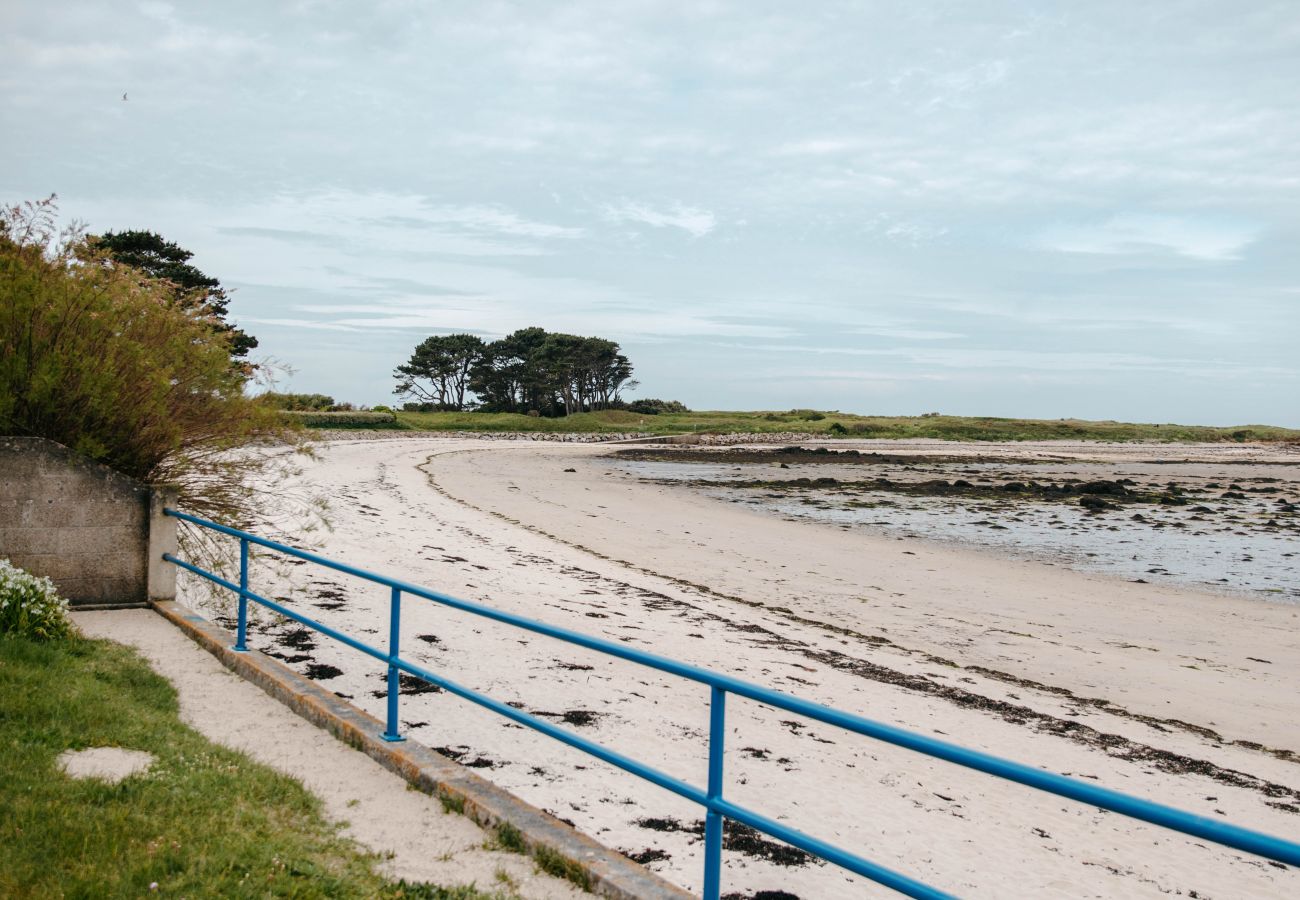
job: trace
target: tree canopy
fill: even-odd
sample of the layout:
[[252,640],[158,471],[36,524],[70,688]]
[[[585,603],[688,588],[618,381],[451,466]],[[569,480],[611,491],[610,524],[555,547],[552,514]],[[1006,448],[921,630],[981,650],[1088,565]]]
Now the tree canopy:
[[395,370],[396,394],[424,401],[444,409],[465,410],[471,394],[477,398],[477,409],[495,412],[533,412],[546,416],[561,416],[577,412],[605,409],[620,403],[620,391],[634,386],[632,365],[615,342],[600,338],[548,332],[538,326],[518,330],[499,340],[486,343],[474,335],[458,334],[430,337],[417,346],[410,360]]
[[180,308],[209,318],[215,329],[228,335],[231,359],[243,360],[250,350],[258,346],[258,340],[227,321],[229,297],[219,280],[204,273],[189,263],[193,253],[153,232],[137,230],[120,232],[110,232],[89,238],[89,245],[118,264],[127,265],[153,278],[170,284],[173,302]]
[[429,337],[418,345],[407,364],[397,367],[394,376],[398,381],[395,393],[435,404],[438,408],[460,410],[464,409],[470,369],[478,361],[484,350],[484,341],[469,333]]

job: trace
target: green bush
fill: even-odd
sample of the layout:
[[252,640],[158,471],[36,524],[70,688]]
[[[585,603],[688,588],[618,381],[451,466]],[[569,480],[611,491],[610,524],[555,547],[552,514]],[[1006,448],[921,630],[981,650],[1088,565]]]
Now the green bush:
[[[173,285],[113,260],[96,249],[79,230],[58,231],[52,200],[0,208],[0,433],[45,437],[146,483],[175,485],[181,506],[191,513],[242,528],[275,493],[254,487],[281,454],[268,441],[296,442],[295,429],[272,409],[246,396],[247,371],[231,364],[231,333],[218,331],[203,312],[177,303]],[[256,442],[266,451],[227,452]]]
[[282,411],[281,415],[291,419],[308,428],[326,429],[339,428],[400,428],[395,413],[387,411]]
[[322,394],[284,393],[272,391],[267,391],[257,396],[258,403],[280,410],[311,411],[322,411],[330,409],[336,405],[333,397]]
[[686,413],[690,411],[682,402],[652,398],[645,398],[633,401],[627,404],[627,410],[636,413],[655,415],[660,414],[677,414]]
[[16,635],[42,641],[66,639],[73,634],[73,627],[67,616],[67,601],[59,597],[51,579],[35,576],[13,565],[6,559],[0,559],[0,633]]

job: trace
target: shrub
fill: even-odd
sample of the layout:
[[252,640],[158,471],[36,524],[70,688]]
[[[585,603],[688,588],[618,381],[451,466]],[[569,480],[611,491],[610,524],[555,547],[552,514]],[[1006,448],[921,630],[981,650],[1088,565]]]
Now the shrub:
[[841,422],[834,422],[829,426],[828,431],[829,433],[839,435],[846,435],[849,433],[847,428]]
[[310,410],[324,411],[336,406],[334,398],[328,395],[320,394],[286,393],[268,391],[259,395],[257,399],[260,403],[279,410],[291,410],[295,411]]
[[309,428],[393,428],[400,427],[392,411],[282,411],[281,415]]
[[230,335],[213,328],[200,311],[176,304],[172,286],[97,253],[76,227],[58,232],[52,199],[0,208],[0,433],[43,436],[148,484],[173,484],[186,511],[237,527],[250,527],[267,507],[283,510],[289,496],[267,483],[288,464],[282,451],[285,441],[301,447],[302,433],[269,407],[246,395],[247,372],[231,365]]
[[819,421],[826,418],[825,414],[815,410],[809,409],[792,409],[788,414],[799,419],[807,421]]
[[75,632],[67,615],[67,601],[59,597],[51,579],[35,576],[14,566],[6,559],[0,559],[0,633],[17,635],[40,641],[66,639]]
[[868,434],[883,434],[888,433],[889,429],[885,426],[875,423],[859,422],[854,424],[849,428],[852,433],[861,435]]
[[651,415],[663,413],[686,413],[691,411],[682,402],[652,398],[637,399],[627,404],[626,409],[631,412]]

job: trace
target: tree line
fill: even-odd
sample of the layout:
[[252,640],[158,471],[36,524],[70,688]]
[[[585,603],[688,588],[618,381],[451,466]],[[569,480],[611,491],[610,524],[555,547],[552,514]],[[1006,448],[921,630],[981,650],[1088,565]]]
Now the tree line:
[[496,341],[486,342],[472,334],[454,334],[430,337],[418,344],[408,362],[395,368],[395,395],[410,398],[428,409],[526,413],[552,417],[622,407],[621,391],[635,388],[632,365],[616,342],[601,338],[549,332],[539,327],[522,328]]

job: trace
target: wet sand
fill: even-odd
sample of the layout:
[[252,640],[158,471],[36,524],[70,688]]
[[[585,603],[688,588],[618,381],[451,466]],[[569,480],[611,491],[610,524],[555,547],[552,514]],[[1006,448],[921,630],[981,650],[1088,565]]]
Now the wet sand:
[[[616,456],[625,471],[655,483],[688,485],[761,511],[833,525],[865,528],[889,536],[915,537],[1065,565],[1073,569],[1124,576],[1138,583],[1154,581],[1243,594],[1264,600],[1300,603],[1300,455],[1264,451],[1255,459],[1215,460],[1216,446],[1191,446],[1181,458],[1162,447],[1119,455],[1110,447],[1012,458],[982,455],[968,445],[968,454],[942,456],[821,447],[699,449],[649,448],[622,450]],[[1152,449],[1161,450],[1159,457],[1146,458]]]
[[[609,457],[609,446],[410,439],[334,443],[302,479],[334,494],[334,531],[321,540],[328,555],[472,599],[703,665],[857,713],[1288,837],[1300,833],[1300,706],[1295,691],[1300,665],[1296,607],[1069,570],[1064,567],[775,516],[678,486],[646,483]],[[731,707],[727,782],[731,798],[965,896],[1153,896],[1195,890],[1202,896],[1295,896],[1296,872],[763,709],[736,701]],[[424,603],[404,607],[406,647],[447,676],[536,712],[677,775],[702,784],[707,692],[654,673]],[[689,888],[700,889],[699,811],[683,801],[455,699],[411,687],[402,700],[405,729]],[[785,890],[799,897],[890,896],[843,873],[738,834],[728,852],[724,891]],[[325,571],[289,566],[287,578],[259,566],[253,583],[340,627],[379,640],[386,622],[386,592]],[[254,641],[376,713],[383,704],[381,671],[354,652],[265,619]]]

